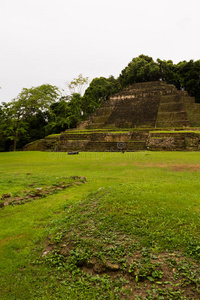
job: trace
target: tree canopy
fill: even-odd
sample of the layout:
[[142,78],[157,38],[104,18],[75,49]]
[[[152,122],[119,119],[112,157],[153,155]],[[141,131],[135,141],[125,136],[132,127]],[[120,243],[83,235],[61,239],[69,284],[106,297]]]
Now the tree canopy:
[[143,55],[138,56],[140,57],[134,58],[133,58],[131,62],[128,65],[128,66],[123,69],[118,79],[121,84],[122,87],[138,82],[142,82],[159,80],[160,78],[160,69],[157,63],[153,61],[151,57]]
[[51,104],[60,96],[60,92],[58,88],[49,84],[45,84],[38,87],[33,87],[29,89],[24,88],[18,96],[9,103],[4,103],[1,107],[1,111],[3,111],[2,115],[2,119],[0,127],[6,139],[13,140],[13,149],[15,152],[18,139],[19,139],[19,135],[25,135],[28,131],[29,124],[28,119],[39,114],[45,112],[49,109]]

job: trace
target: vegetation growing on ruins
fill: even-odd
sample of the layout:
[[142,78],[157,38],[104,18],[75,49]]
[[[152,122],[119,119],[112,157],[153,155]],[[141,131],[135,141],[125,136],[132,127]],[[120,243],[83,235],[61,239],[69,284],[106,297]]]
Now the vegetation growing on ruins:
[[[200,102],[200,60],[196,61],[190,60],[189,62],[183,61],[175,64],[170,60],[167,61],[158,59],[155,61],[149,56],[142,55],[133,59],[122,71],[118,78],[111,76],[108,78],[103,77],[95,78],[91,81],[83,96],[81,94],[83,86],[88,83],[88,78],[84,77],[80,74],[77,79],[73,79],[68,85],[71,91],[71,95],[59,96],[60,92],[57,87],[53,87],[49,85],[27,89],[23,89],[21,93],[14,100],[9,103],[1,103],[0,108],[0,151],[8,151],[16,148],[21,149],[25,144],[44,137],[49,134],[55,134],[70,128],[75,128],[78,122],[84,120],[100,106],[102,102],[107,100],[109,96],[118,92],[127,86],[137,82],[142,82],[159,80],[170,84],[174,84],[178,89],[187,91],[190,96],[195,96],[196,102]],[[38,105],[41,101],[43,104],[46,100],[49,108]],[[40,91],[42,87],[46,88]]]
[[0,282],[0,298],[8,300],[15,299],[23,300],[28,299],[122,299],[145,300],[149,299],[176,300],[191,300],[200,298],[199,262],[200,254],[200,241],[199,237],[200,223],[199,213],[200,209],[199,152],[164,152],[98,153],[82,153],[77,156],[69,156],[64,153],[26,152],[0,153],[0,192],[1,204],[9,201],[9,194],[14,201],[0,209],[0,267],[1,271]]
[[133,58],[131,62],[122,71],[118,79],[122,87],[138,82],[143,82],[159,80],[163,81],[169,84],[174,84],[177,89],[188,91],[189,95],[195,97],[196,102],[200,102],[200,60],[196,61],[190,60],[189,62],[185,61],[180,62],[177,64],[173,64],[172,60],[165,61],[164,59],[163,61],[159,59],[155,62],[151,57],[143,55],[138,56],[140,57]]

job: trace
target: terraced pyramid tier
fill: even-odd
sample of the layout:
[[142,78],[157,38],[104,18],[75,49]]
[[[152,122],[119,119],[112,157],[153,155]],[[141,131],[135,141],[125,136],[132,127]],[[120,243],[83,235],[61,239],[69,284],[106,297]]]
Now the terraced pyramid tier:
[[173,85],[169,85],[159,81],[155,82],[137,83],[128,87],[119,93],[112,96],[107,101],[103,102],[100,108],[98,108],[94,114],[90,116],[86,122],[81,122],[78,126],[79,129],[115,128],[132,128],[143,127],[149,128],[162,127],[160,128],[169,127],[173,127],[200,126],[200,106],[195,103],[195,98],[189,97],[186,92],[177,90]]

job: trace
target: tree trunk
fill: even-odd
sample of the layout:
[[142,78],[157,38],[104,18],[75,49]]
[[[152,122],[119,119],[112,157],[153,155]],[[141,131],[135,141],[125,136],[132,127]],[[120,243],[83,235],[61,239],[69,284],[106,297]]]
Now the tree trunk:
[[16,130],[15,135],[13,147],[13,151],[16,151],[16,146],[18,138],[18,130]]

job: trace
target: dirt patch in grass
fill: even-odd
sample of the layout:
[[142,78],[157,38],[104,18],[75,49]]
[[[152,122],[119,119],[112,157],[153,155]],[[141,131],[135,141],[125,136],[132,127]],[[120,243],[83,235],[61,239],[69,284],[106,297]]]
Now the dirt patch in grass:
[[170,169],[170,170],[178,172],[184,171],[191,172],[200,172],[200,164],[189,164],[191,165],[187,164],[188,165],[181,164],[177,164],[179,165],[173,165],[169,167]]
[[200,164],[177,164],[155,163],[147,163],[143,162],[145,163],[134,163],[134,165],[146,168],[150,168],[154,167],[161,168],[165,168],[175,172],[180,172],[184,171],[191,172],[200,172]]
[[18,239],[25,236],[26,235],[19,234],[21,235],[15,236],[11,236],[5,239],[0,240],[0,246],[3,246],[7,244],[10,240],[14,239]]
[[9,242],[10,239],[11,241],[12,237],[9,237],[0,241],[0,246],[3,246]]

